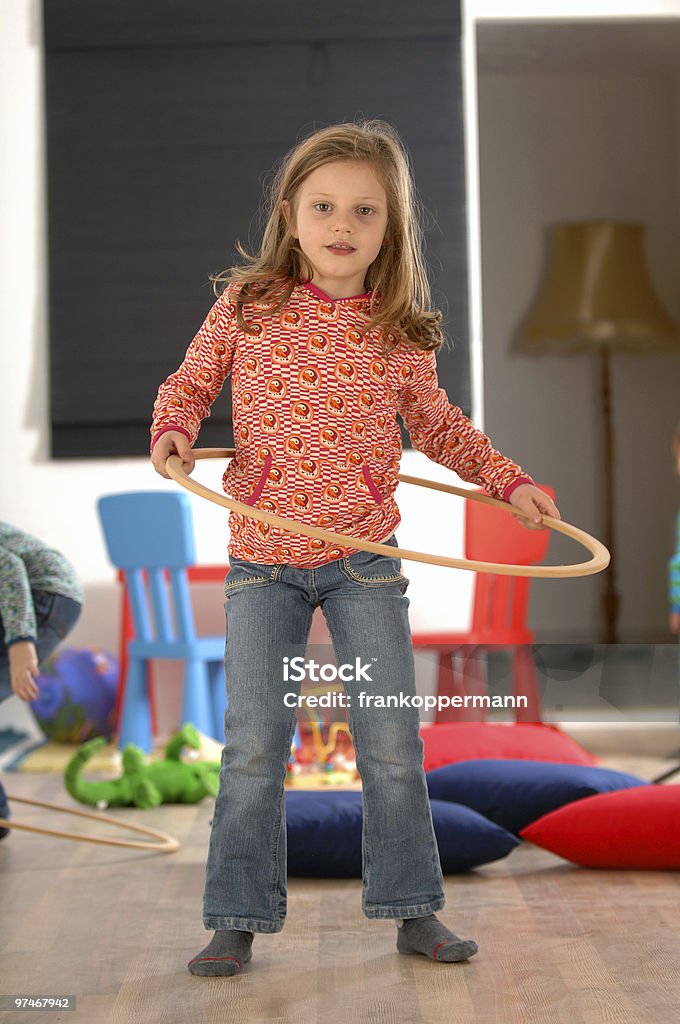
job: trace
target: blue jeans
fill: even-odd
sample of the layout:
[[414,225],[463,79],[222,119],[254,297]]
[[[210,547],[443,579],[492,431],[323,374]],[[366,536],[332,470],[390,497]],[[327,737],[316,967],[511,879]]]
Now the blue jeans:
[[[350,701],[349,722],[363,785],[363,871],[362,910],[368,918],[403,918],[430,914],[444,906],[443,880],[424,772],[418,710],[412,707],[380,708],[359,701],[361,691],[376,696],[415,695],[415,668],[405,592],[410,582],[401,573],[400,559],[362,552],[313,569],[232,559],[225,586],[227,626],[225,669],[228,702],[218,795],[215,804],[206,873],[203,914],[206,929],[233,929],[272,933],[282,930],[287,908],[284,782],[295,723],[295,709],[285,705],[283,695],[300,692],[300,684],[284,680],[283,659],[305,653],[314,609],[320,605],[328,625],[338,666],[359,662],[370,667],[363,678],[342,680]],[[394,534],[386,543],[397,545]]]
[[[73,599],[60,595],[43,591],[31,591],[37,626],[36,649],[40,666],[72,629],[81,612],[81,604]],[[10,677],[8,652],[4,641],[4,629],[0,617],[0,701],[12,696]]]

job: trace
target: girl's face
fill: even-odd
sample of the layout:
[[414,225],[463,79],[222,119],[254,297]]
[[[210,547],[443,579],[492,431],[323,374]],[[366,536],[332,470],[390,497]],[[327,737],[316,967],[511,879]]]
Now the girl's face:
[[314,170],[300,186],[293,205],[286,199],[282,205],[284,216],[313,270],[312,282],[332,298],[345,298],[364,292],[366,271],[379,254],[387,228],[387,195],[370,164],[342,160],[330,162]]

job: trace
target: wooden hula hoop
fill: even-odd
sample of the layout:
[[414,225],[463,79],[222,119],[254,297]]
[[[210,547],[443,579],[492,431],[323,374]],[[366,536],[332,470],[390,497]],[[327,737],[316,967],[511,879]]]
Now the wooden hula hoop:
[[169,835],[138,825],[120,821],[110,816],[88,812],[51,803],[25,798],[13,797],[7,793],[8,801],[27,804],[95,820],[150,836],[159,841],[154,843],[131,840],[109,839],[100,837],[33,826],[13,820],[0,819],[0,827],[6,827],[73,840],[122,847],[142,849],[154,852],[169,853],[177,851],[180,847],[179,841]]
[[[595,574],[606,568],[610,560],[610,553],[601,542],[578,528],[549,516],[542,516],[542,524],[582,544],[593,556],[590,560],[580,563],[552,566],[520,565],[487,562],[432,555],[374,542],[301,523],[233,500],[198,483],[185,473],[179,455],[170,455],[165,465],[169,476],[186,489],[205,499],[248,517],[271,524],[286,531],[345,545],[352,548],[423,563],[492,574],[546,578],[569,578]],[[399,481],[460,496],[469,500],[475,500],[521,516],[509,503],[492,498],[482,493],[422,478],[399,474]],[[236,453],[235,449],[206,448],[193,450],[191,455],[197,460],[232,458]]]

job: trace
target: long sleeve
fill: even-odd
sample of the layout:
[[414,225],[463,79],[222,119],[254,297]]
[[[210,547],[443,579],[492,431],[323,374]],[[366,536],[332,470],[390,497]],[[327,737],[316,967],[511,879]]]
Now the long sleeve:
[[160,387],[154,405],[151,430],[152,448],[160,434],[167,430],[179,428],[194,443],[198,435],[202,420],[210,415],[210,409],[231,370],[235,345],[232,326],[236,316],[234,306],[229,302],[225,291],[215,302],[190,344],[182,364]]
[[47,546],[36,538],[2,521],[0,525],[0,606],[5,642],[7,646],[20,640],[29,639],[36,640],[37,630],[32,591],[41,591],[60,594],[82,603],[83,599],[82,586],[72,565],[61,553]]
[[461,479],[481,486],[492,496],[507,500],[515,487],[522,483],[533,483],[532,478],[525,473],[520,466],[493,448],[489,438],[466,417],[459,408],[451,405],[445,391],[438,385],[435,352],[418,352],[407,357],[399,370],[399,377],[404,383],[397,393],[397,407],[410,434],[413,446],[433,461],[454,471]]
[[680,512],[679,510],[676,523],[676,544],[675,551],[668,564],[669,572],[669,601],[671,606],[671,610],[675,612],[680,612]]
[[19,640],[29,639],[36,640],[37,628],[29,580],[23,561],[19,556],[4,548],[0,548],[0,610],[4,631],[4,638],[6,646]]

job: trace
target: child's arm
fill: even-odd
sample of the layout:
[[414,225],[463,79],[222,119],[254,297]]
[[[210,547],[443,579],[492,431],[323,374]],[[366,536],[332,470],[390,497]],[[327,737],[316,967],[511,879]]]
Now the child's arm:
[[34,679],[38,672],[38,664],[35,643],[37,628],[29,578],[22,557],[2,545],[0,549],[0,610],[4,632],[4,640],[8,655],[12,690],[24,701],[33,700],[39,695]]
[[152,463],[159,474],[167,478],[165,463],[169,454],[178,454],[182,459],[186,473],[192,471],[194,463],[190,450],[197,438],[202,420],[210,415],[211,406],[219,394],[232,366],[235,342],[232,326],[235,320],[235,309],[226,292],[216,301],[190,344],[182,364],[160,387],[154,405],[151,438]]
[[547,514],[559,519],[559,512],[547,494],[539,489],[521,467],[492,447],[490,439],[457,407],[451,405],[445,392],[438,384],[435,352],[412,352],[406,354],[398,376],[406,383],[398,391],[397,406],[411,437],[413,446],[434,461],[454,471],[461,479],[480,485],[492,496],[509,502],[536,524],[540,521],[540,514]]

